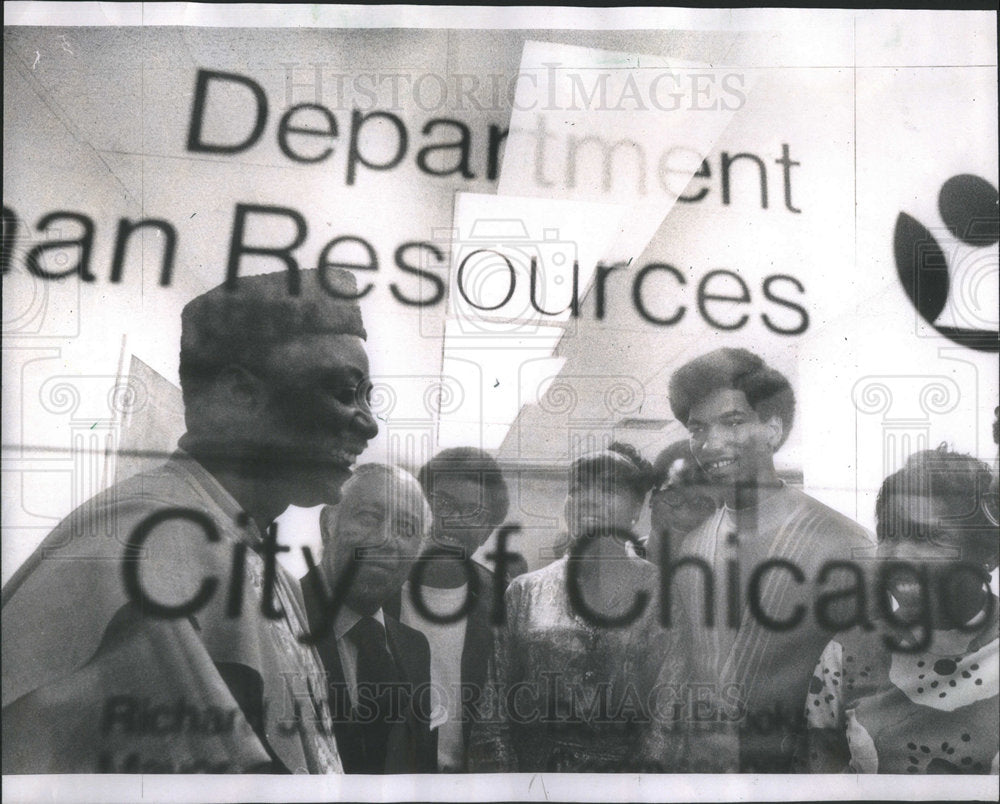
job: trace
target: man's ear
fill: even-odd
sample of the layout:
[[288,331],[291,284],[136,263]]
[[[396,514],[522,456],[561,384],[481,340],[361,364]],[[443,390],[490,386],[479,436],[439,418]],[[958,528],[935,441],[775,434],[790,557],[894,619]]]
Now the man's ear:
[[776,451],[781,444],[784,434],[784,425],[782,419],[776,414],[765,421],[764,425],[767,431],[767,439],[773,451]]
[[264,383],[260,378],[245,368],[236,364],[230,364],[220,371],[216,381],[230,402],[245,411],[257,411],[266,401],[267,395]]

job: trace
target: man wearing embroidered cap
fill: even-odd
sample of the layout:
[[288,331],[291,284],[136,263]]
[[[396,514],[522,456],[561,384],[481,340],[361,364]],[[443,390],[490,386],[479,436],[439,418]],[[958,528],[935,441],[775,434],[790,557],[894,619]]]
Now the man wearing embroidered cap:
[[356,457],[378,430],[367,404],[368,368],[360,310],[351,299],[356,287],[352,274],[330,271],[269,274],[242,278],[197,297],[183,309],[180,372],[187,428],[177,452],[163,466],[121,482],[84,504],[59,525],[3,589],[3,769],[4,773],[175,772],[340,772],[342,767],[332,735],[321,665],[314,648],[299,638],[308,631],[297,590],[273,556],[281,549],[271,522],[289,506],[334,503]]

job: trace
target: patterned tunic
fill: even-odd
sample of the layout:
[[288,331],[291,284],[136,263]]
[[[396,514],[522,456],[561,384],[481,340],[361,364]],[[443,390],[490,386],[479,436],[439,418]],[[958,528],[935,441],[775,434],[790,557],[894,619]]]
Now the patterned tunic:
[[[298,642],[308,626],[294,580],[277,565],[271,601],[280,614],[273,619],[261,613],[266,579],[260,531],[231,495],[199,464],[180,450],[161,467],[125,480],[85,503],[57,527],[3,589],[3,768],[9,773],[343,772],[332,731],[324,675],[316,649]],[[126,587],[123,572],[130,564],[136,567],[142,594],[164,606],[188,603],[200,586],[214,578],[217,587],[205,602],[180,616],[165,618],[149,615],[147,604]],[[155,527],[140,551],[127,559],[126,542],[150,516],[171,511],[175,513]],[[197,522],[175,516],[182,509],[201,519]]]
[[870,632],[855,628],[829,642],[813,674],[806,703],[809,740],[801,762],[807,771],[905,774],[997,774],[1000,713],[998,698],[998,622],[994,615],[991,624],[978,634],[934,630],[930,648],[917,654],[888,651],[881,639],[887,628],[884,624]]

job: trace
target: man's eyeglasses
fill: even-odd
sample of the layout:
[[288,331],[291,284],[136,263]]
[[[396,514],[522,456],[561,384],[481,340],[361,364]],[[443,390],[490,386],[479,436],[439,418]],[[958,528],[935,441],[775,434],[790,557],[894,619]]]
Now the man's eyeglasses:
[[458,501],[446,494],[438,493],[431,493],[429,500],[433,512],[439,517],[446,519],[472,521],[480,522],[487,518],[489,510],[485,504],[478,502],[462,505]]

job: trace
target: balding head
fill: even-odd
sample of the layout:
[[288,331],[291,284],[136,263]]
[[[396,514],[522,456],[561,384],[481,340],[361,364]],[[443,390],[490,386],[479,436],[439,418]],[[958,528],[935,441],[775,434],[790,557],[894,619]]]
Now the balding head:
[[430,519],[430,511],[420,486],[415,477],[402,469],[380,464],[367,464],[359,467],[352,478],[343,486],[340,505],[325,507],[321,514],[324,553],[322,563],[328,584],[335,585],[350,559],[356,562],[357,572],[345,602],[361,614],[373,614],[386,600],[399,591],[420,551]]

